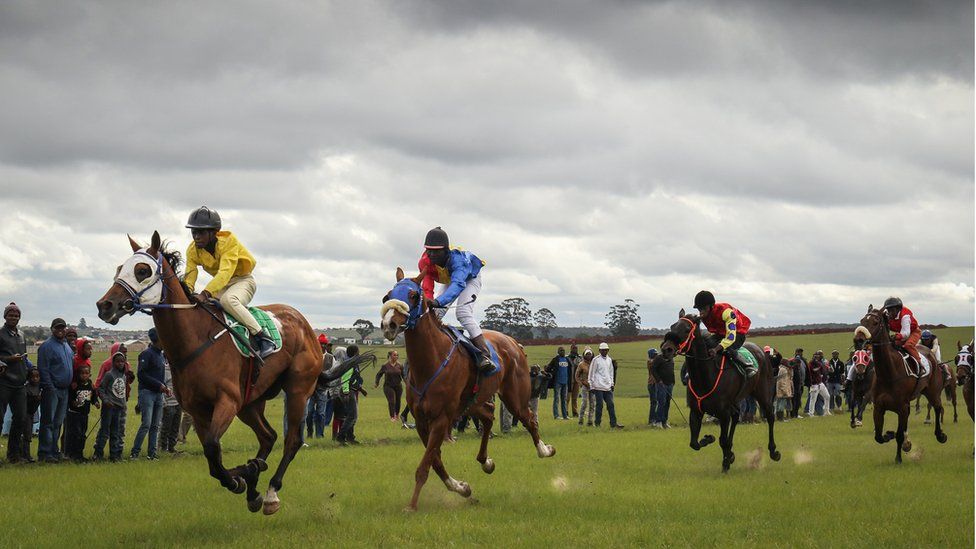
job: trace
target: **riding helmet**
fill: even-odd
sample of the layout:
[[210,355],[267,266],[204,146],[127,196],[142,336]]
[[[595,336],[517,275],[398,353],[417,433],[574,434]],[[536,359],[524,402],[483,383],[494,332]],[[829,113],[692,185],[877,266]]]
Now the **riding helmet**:
[[706,290],[702,290],[695,296],[694,305],[694,309],[702,309],[707,306],[714,306],[716,302],[713,294]]
[[449,238],[446,232],[439,226],[432,229],[427,233],[424,244],[426,249],[445,249],[449,247]]
[[648,359],[652,359],[656,357],[658,353],[657,349],[653,348],[652,348],[648,350]]
[[888,309],[895,308],[900,309],[903,307],[903,303],[901,299],[897,297],[890,297],[884,301],[883,308]]
[[921,336],[922,339],[930,339],[934,337],[933,333],[929,330],[928,331],[927,329],[922,331]]
[[221,220],[217,211],[211,209],[206,206],[202,206],[190,214],[186,227],[190,229],[210,229],[221,230]]

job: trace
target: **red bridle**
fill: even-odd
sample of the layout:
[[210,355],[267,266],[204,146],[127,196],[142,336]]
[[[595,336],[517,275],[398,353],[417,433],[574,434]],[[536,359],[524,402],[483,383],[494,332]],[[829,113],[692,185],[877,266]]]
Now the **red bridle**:
[[[688,389],[691,395],[695,400],[700,414],[702,411],[702,402],[714,393],[717,389],[724,373],[725,359],[724,354],[719,363],[719,371],[715,381],[712,387],[707,393],[700,395],[695,390],[691,379],[688,380]],[[698,328],[696,323],[682,316],[680,320],[687,322],[690,326],[690,330],[688,335],[684,341],[678,345],[676,353],[680,355],[685,355],[690,348],[696,336]]]
[[684,317],[680,318],[680,320],[687,322],[690,326],[689,334],[683,342],[678,345],[676,352],[676,354],[681,355],[686,354],[694,340],[697,330],[697,326],[690,320]]

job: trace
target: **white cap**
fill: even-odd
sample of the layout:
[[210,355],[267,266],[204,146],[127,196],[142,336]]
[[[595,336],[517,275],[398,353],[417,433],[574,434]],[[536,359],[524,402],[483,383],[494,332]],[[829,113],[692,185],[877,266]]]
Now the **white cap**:
[[599,349],[602,350],[609,350],[609,346],[606,342],[602,342],[601,344],[600,342]]

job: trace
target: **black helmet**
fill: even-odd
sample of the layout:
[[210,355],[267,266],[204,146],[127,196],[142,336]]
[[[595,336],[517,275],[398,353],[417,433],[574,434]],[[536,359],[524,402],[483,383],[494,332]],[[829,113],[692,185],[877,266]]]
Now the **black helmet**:
[[432,229],[427,233],[424,244],[426,249],[436,249],[443,248],[445,249],[449,247],[449,239],[447,233],[439,226]]
[[716,302],[713,294],[707,290],[703,290],[697,293],[694,300],[694,308],[701,309],[707,306],[713,306]]
[[221,220],[219,215],[216,211],[211,209],[206,206],[202,206],[190,214],[186,227],[192,229],[210,229],[221,230]]
[[883,309],[897,308],[899,309],[903,307],[903,304],[901,299],[897,297],[890,297],[884,301]]

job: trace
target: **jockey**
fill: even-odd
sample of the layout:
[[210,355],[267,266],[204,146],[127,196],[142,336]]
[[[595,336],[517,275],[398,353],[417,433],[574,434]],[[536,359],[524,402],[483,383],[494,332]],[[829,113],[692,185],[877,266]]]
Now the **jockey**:
[[[472,341],[482,352],[482,359],[478,369],[483,373],[491,372],[495,368],[490,359],[490,353],[481,329],[474,317],[474,304],[481,289],[481,271],[485,263],[471,252],[450,248],[448,235],[440,226],[428,231],[425,240],[425,251],[420,260],[418,266],[423,276],[422,287],[429,308],[442,310],[437,312],[438,316],[443,316],[446,307],[457,299],[456,316],[458,321],[463,327]],[[433,293],[435,281],[448,286],[435,300]]]
[[204,206],[192,212],[185,227],[191,229],[193,242],[186,251],[186,271],[184,282],[192,293],[198,276],[198,266],[202,268],[213,277],[204,289],[193,297],[198,302],[204,302],[214,297],[218,299],[222,307],[247,329],[250,335],[250,344],[262,360],[274,351],[274,342],[269,332],[261,327],[247,307],[257,289],[252,273],[256,264],[255,259],[230,231],[221,231],[221,221],[217,212]]
[[922,362],[916,346],[922,337],[916,317],[908,308],[903,306],[902,299],[895,297],[890,297],[885,301],[883,306],[889,318],[889,329],[896,333],[894,339],[895,345],[900,346],[913,357],[921,366]]
[[710,355],[721,353],[742,367],[746,378],[752,378],[757,372],[756,367],[751,364],[743,362],[738,356],[737,350],[744,344],[751,322],[748,317],[734,307],[727,303],[716,303],[714,296],[711,292],[704,290],[695,295],[694,308],[698,309],[702,321],[706,328],[713,335],[709,337],[709,345],[715,346],[708,351]]
[[929,330],[927,329],[922,331],[920,340],[921,344],[931,349],[938,362],[942,363],[941,351],[938,337]]

